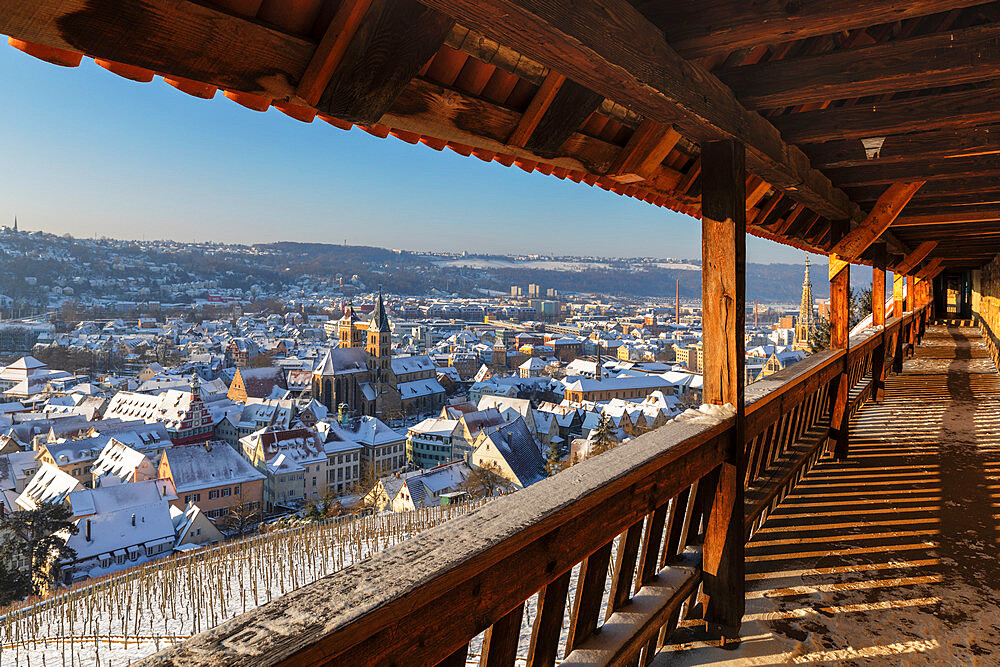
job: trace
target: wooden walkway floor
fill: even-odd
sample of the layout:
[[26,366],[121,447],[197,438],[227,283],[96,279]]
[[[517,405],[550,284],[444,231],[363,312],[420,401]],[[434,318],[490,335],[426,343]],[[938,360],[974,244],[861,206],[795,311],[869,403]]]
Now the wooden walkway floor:
[[915,357],[905,363],[903,374],[889,378],[884,404],[863,406],[852,422],[850,459],[842,463],[825,460],[815,467],[747,546],[747,610],[740,647],[729,651],[703,644],[693,623],[675,636],[678,642],[664,647],[655,660],[655,665],[898,664],[1000,664],[1000,381],[977,329],[932,325]]

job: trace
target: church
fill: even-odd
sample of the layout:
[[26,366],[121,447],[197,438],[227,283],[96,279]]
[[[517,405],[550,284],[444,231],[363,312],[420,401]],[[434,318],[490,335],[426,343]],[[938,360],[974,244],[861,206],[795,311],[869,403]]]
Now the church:
[[359,320],[351,304],[347,305],[337,327],[340,346],[331,349],[324,355],[313,371],[312,396],[332,412],[338,412],[342,404],[347,412],[390,420],[400,419],[407,415],[437,412],[445,402],[445,391],[438,381],[436,368],[428,355],[393,356],[391,352],[391,328],[380,289],[371,318],[366,322]]

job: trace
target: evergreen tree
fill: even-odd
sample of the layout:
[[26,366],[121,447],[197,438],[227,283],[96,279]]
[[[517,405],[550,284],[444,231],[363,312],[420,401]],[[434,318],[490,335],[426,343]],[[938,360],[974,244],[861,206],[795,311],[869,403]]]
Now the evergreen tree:
[[563,464],[561,460],[560,451],[556,443],[551,443],[548,449],[546,465],[547,475],[552,476],[563,469]]
[[597,427],[592,435],[591,457],[601,454],[615,446],[616,442],[613,431],[613,425],[610,419],[606,414],[602,414]]
[[72,520],[72,512],[68,505],[60,503],[43,503],[35,509],[9,513],[0,517],[0,534],[7,538],[0,540],[0,563],[27,563],[27,572],[21,575],[26,582],[8,570],[0,571],[0,580],[9,580],[20,592],[26,588],[31,594],[41,594],[55,586],[59,579],[62,563],[75,557],[75,551],[66,545],[67,538],[78,531]]

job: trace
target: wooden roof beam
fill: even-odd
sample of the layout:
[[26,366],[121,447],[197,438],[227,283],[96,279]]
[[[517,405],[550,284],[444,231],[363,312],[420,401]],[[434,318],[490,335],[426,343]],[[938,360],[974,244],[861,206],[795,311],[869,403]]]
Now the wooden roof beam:
[[837,184],[844,186],[884,185],[905,180],[923,180],[928,181],[980,177],[1000,177],[1000,153],[991,155],[950,158],[942,158],[919,161],[890,164],[875,164],[852,167],[829,168],[825,173]]
[[49,46],[84,53],[90,56],[144,68],[169,75],[273,99],[281,99],[295,95],[296,85],[315,50],[314,42],[214,8],[184,0],[146,0],[141,3],[94,3],[83,0],[47,0],[36,2],[17,0],[0,0],[0,34]]
[[786,140],[795,143],[816,143],[839,140],[871,138],[887,138],[892,135],[923,131],[966,128],[977,125],[1000,123],[1000,87],[993,86],[971,91],[967,90],[891,101],[882,104],[836,107],[779,116],[772,118]]
[[317,110],[342,120],[363,125],[375,124],[388,111],[407,85],[444,43],[454,24],[453,19],[414,0],[373,0],[347,47],[339,65],[333,73],[317,105]]
[[894,221],[893,226],[901,228],[919,226],[931,226],[991,222],[1000,221],[1000,206],[982,207],[977,210],[965,211],[960,210],[955,212],[943,213],[934,213],[910,215],[898,218]]
[[848,265],[861,257],[862,253],[886,231],[924,182],[917,181],[896,183],[889,187],[863,222],[848,233],[831,249],[831,254],[837,256],[836,271],[834,271],[834,261],[831,257],[831,278]]
[[864,213],[820,173],[811,168],[803,152],[787,143],[771,123],[741,106],[731,91],[701,65],[686,61],[669,46],[662,33],[625,0],[422,0],[428,5],[454,17],[459,22],[522,53],[660,124],[673,124],[684,135],[700,143],[732,138],[746,145],[749,170],[775,186],[792,192],[794,197],[825,217],[861,220]]
[[934,158],[953,158],[1000,153],[1000,125],[943,130],[889,136],[875,149],[870,152],[859,138],[806,145],[804,149],[815,167],[822,169],[834,167],[845,167],[893,164],[903,162],[925,161]]
[[745,106],[754,109],[771,109],[797,105],[976,82],[996,78],[1000,62],[1000,24],[986,24],[963,29],[936,33],[803,57],[795,57],[730,69],[718,73],[719,78],[732,89]]
[[922,243],[915,249],[903,258],[903,260],[895,265],[891,270],[897,274],[907,274],[934,250],[938,246],[938,241],[927,241]]
[[718,54],[724,55],[736,50],[781,43],[881,24],[982,4],[982,0],[913,0],[903,3],[872,2],[868,0],[840,0],[836,2],[789,2],[785,0],[764,0],[756,2],[739,2],[732,0],[639,0],[636,7],[665,33],[670,44],[687,59]]

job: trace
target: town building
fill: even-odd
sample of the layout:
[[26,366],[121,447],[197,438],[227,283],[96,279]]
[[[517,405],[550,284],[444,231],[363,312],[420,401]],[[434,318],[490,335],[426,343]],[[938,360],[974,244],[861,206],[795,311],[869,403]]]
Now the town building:
[[262,505],[265,475],[256,469],[228,444],[218,442],[214,443],[209,443],[171,447],[164,454],[159,465],[159,477],[173,483],[178,498],[172,502],[177,508],[184,508],[190,503],[197,504],[209,518],[223,517],[238,507],[244,506],[250,509],[260,509]]

